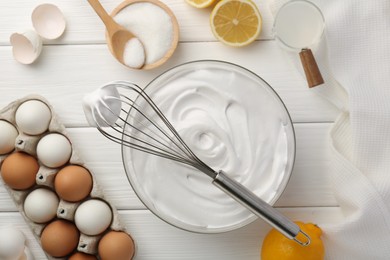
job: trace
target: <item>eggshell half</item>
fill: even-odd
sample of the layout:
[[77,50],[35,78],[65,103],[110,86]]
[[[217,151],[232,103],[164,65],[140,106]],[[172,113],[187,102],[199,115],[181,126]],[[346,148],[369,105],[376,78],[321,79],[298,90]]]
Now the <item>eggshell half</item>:
[[42,40],[36,32],[31,30],[29,30],[23,33],[13,33],[10,38],[10,42],[12,46],[13,55],[15,60],[23,64],[30,64],[34,62],[39,56],[41,52],[42,48]]
[[44,38],[51,40],[59,38],[65,30],[66,26],[66,22],[63,14],[60,9],[56,6],[52,4],[43,4],[38,6],[34,9],[31,17],[33,26],[37,33]]

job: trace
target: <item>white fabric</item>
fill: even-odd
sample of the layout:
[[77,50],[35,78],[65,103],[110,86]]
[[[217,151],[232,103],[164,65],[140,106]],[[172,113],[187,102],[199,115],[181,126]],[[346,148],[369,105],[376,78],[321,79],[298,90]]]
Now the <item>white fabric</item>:
[[[325,85],[312,89],[326,97],[340,109],[340,113],[330,133],[333,153],[330,173],[335,195],[344,214],[343,222],[323,226],[326,249],[326,259],[337,260],[351,259],[356,260],[379,259],[390,259],[390,0],[317,0],[316,2],[322,11],[326,21],[326,35],[324,43],[317,49],[315,56],[326,81]],[[284,0],[273,0],[270,6],[274,13]]]

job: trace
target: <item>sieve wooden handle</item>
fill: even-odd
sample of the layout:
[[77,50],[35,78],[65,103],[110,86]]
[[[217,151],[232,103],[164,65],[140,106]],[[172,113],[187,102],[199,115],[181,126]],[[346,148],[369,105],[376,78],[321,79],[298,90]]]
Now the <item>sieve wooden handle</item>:
[[301,49],[303,50],[299,53],[302,65],[305,72],[305,73],[309,88],[311,88],[320,85],[324,83],[321,73],[316,62],[312,52],[310,49]]

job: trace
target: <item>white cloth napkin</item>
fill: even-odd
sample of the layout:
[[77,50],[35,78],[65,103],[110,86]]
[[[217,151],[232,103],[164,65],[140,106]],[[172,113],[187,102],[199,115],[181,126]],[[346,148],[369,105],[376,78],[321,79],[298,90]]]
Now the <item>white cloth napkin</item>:
[[[324,43],[320,46],[315,54],[320,67],[326,81],[325,85],[311,89],[323,95],[340,108],[340,114],[330,132],[331,145],[333,152],[330,173],[335,195],[344,215],[342,223],[323,226],[326,249],[326,259],[337,260],[364,260],[371,259],[380,260],[390,259],[390,0],[314,0],[323,12],[326,22],[326,35]],[[272,0],[269,5],[274,13],[285,0]]]

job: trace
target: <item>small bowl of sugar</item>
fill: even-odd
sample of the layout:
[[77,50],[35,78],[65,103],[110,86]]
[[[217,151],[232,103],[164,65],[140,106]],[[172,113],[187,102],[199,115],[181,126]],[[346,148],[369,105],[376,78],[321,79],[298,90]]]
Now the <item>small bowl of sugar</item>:
[[[155,68],[166,62],[173,54],[177,46],[179,38],[179,26],[175,16],[168,6],[157,0],[126,0],[114,9],[111,15],[117,23],[123,26],[138,38],[141,42],[144,48],[145,53],[145,62],[143,66],[138,69],[147,70]],[[131,65],[137,57],[133,52],[126,52],[125,48],[123,60],[125,66],[135,69]],[[130,53],[132,55],[126,55],[126,53]],[[131,47],[132,46],[127,46],[124,48]],[[106,38],[108,36],[106,32]]]

